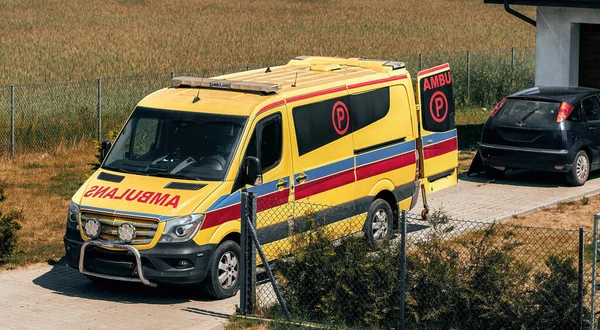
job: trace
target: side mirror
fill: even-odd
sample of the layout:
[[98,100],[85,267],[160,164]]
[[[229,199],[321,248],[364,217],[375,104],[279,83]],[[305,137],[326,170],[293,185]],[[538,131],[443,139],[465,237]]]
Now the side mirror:
[[102,142],[100,152],[100,163],[102,163],[106,157],[112,145],[111,141],[106,140]]
[[248,156],[244,161],[244,165],[245,183],[252,185],[257,186],[262,184],[262,169],[260,160],[256,157],[252,156]]

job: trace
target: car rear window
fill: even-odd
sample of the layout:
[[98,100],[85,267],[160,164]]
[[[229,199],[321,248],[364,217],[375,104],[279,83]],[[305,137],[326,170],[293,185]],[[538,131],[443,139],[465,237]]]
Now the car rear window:
[[552,102],[531,100],[513,99],[508,99],[507,101],[500,110],[497,116],[497,120],[500,121],[512,124],[523,125],[539,125],[556,123],[556,120],[560,105],[558,102]]

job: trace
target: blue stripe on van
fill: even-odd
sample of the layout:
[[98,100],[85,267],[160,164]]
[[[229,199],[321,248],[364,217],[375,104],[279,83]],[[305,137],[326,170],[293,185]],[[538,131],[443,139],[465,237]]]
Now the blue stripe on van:
[[405,142],[387,147],[364,154],[356,156],[356,165],[357,167],[402,154],[410,151],[414,151],[416,147],[415,140]]
[[[441,133],[434,133],[430,135],[424,136],[423,138],[425,146],[428,145],[437,143],[457,136],[457,132],[456,129],[454,129],[449,131]],[[427,141],[431,140],[431,142]]]
[[[304,172],[308,179],[304,182],[308,182],[322,178],[336,173],[351,169],[354,167],[354,157],[346,159],[337,162],[320,167],[309,170]],[[294,175],[294,181],[301,174],[299,173]]]

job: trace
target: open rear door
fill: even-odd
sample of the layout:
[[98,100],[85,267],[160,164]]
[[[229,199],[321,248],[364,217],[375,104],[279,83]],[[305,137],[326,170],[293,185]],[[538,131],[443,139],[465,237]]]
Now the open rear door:
[[420,145],[419,149],[422,178],[427,192],[435,192],[456,184],[457,180],[458,153],[457,146],[457,134],[454,121],[455,113],[451,74],[449,64],[445,64],[418,72],[417,77],[417,99],[420,104]]

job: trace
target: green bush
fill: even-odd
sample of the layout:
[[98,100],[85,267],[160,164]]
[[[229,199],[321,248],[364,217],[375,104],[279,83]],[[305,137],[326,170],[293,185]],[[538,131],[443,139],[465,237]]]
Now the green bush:
[[[427,237],[409,244],[407,259],[406,325],[408,329],[530,329],[571,328],[577,325],[579,320],[577,283],[578,277],[573,258],[552,255],[545,260],[545,268],[533,271],[533,265],[521,262],[516,253],[521,244],[513,227],[495,225],[457,237],[446,237],[453,229],[448,218],[435,212],[429,219],[433,230]],[[291,256],[274,264],[285,301],[296,319],[354,328],[395,328],[399,320],[400,291],[399,287],[400,251],[397,243],[389,242],[377,251],[371,251],[363,238],[354,236],[341,240],[333,240],[319,227],[310,232],[300,235],[294,240]]]
[[[12,211],[3,215],[0,211],[0,265],[10,262],[13,258],[13,253],[16,248],[18,236],[17,237],[17,232],[21,227],[18,222],[18,221],[22,220],[23,216],[21,212]],[[0,188],[0,202],[4,201],[5,197],[4,193],[5,185],[1,183]]]

